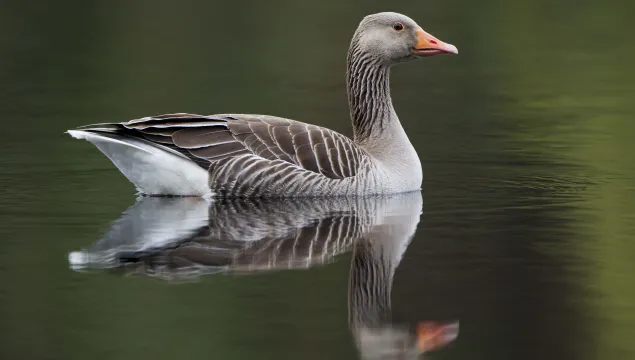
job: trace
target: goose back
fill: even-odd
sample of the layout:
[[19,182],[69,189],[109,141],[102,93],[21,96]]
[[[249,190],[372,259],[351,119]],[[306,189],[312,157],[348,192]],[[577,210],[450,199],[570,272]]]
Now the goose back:
[[78,130],[109,136],[129,137],[153,143],[165,150],[185,157],[209,172],[209,186],[216,196],[239,196],[244,197],[297,195],[351,195],[365,193],[382,181],[369,154],[347,137],[329,129],[283,118],[263,115],[233,114],[205,115],[187,114],[166,114],[122,123],[97,124],[78,128]]

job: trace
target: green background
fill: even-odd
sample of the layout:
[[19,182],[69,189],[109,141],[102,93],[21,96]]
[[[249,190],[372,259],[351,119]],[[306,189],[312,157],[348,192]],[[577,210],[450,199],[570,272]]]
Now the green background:
[[430,33],[458,47],[459,56],[438,56],[394,68],[391,88],[397,112],[424,164],[424,210],[418,231],[397,271],[393,291],[393,311],[407,321],[457,319],[462,323],[458,340],[429,357],[437,359],[632,359],[635,354],[635,242],[635,65],[635,3],[631,1],[430,0],[422,1],[249,1],[189,2],[165,1],[3,1],[0,7],[0,118],[2,129],[0,167],[0,357],[4,359],[163,359],[186,358],[235,359],[348,359],[356,356],[347,325],[348,257],[314,270],[241,277],[211,276],[194,283],[172,284],[148,278],[74,272],[68,269],[67,253],[91,245],[134,200],[134,187],[90,144],[72,139],[63,131],[87,123],[117,121],[170,112],[273,114],[321,125],[350,134],[344,75],[347,46],[356,25],[365,14],[386,10],[406,13]]

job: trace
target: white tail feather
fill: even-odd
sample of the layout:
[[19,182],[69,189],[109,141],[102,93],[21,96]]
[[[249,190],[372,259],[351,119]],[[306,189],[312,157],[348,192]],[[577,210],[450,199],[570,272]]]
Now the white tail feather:
[[115,135],[103,135],[89,131],[77,130],[69,130],[68,132],[73,138],[84,139],[92,143],[111,160],[116,167],[134,184],[140,193],[154,195],[207,196],[211,193],[208,182],[208,172],[184,156],[170,149],[134,138]]

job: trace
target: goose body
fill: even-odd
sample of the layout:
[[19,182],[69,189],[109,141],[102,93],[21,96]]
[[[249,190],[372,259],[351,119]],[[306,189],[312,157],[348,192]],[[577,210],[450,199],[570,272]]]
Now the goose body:
[[181,113],[152,116],[121,123],[94,124],[67,131],[75,138],[88,140],[98,147],[136,187],[139,193],[153,195],[244,197],[328,196],[386,194],[419,190],[422,180],[422,170],[419,158],[400,123],[392,104],[389,86],[389,69],[393,64],[420,57],[446,53],[458,53],[454,46],[446,44],[426,33],[411,18],[395,13],[380,13],[364,17],[354,34],[348,54],[347,86],[354,138],[350,138],[326,128],[284,118],[265,115],[237,114],[202,115]]

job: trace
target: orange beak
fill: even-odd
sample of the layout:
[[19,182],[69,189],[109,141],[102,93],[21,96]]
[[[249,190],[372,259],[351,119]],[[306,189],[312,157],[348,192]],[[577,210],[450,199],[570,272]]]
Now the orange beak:
[[458,335],[459,327],[459,322],[447,323],[438,323],[431,321],[423,321],[418,324],[417,331],[417,343],[420,353],[422,353],[438,349],[446,345],[455,340]]
[[416,28],[417,43],[413,50],[413,54],[419,56],[430,56],[440,54],[458,54],[458,49],[453,45],[444,42],[427,33],[420,28]]

